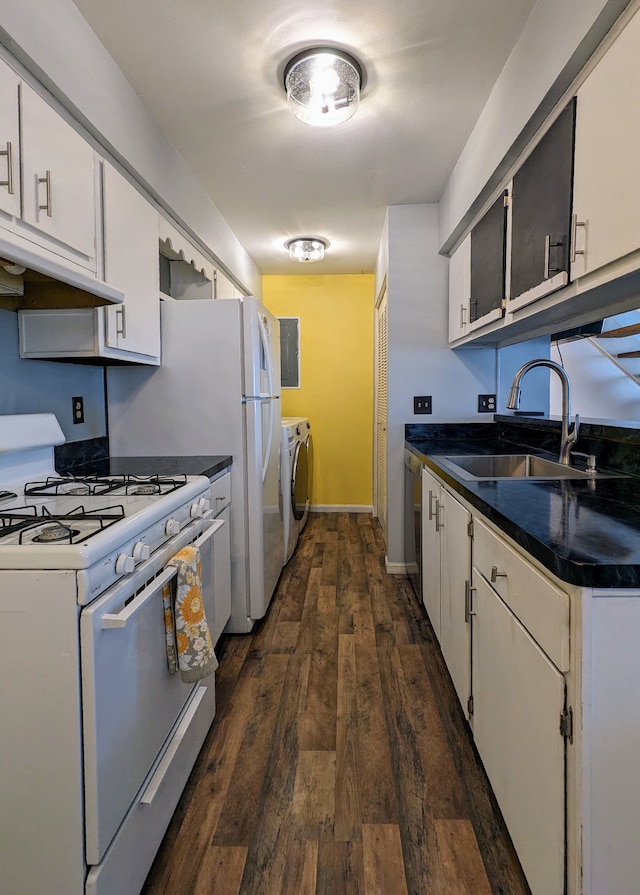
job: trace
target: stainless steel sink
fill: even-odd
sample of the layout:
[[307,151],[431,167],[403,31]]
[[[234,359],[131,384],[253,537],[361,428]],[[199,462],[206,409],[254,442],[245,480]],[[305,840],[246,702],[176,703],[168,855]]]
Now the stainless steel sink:
[[588,471],[565,465],[556,461],[530,454],[511,454],[509,455],[478,455],[444,456],[432,457],[436,462],[459,478],[465,480],[522,479],[590,479],[616,476],[614,473]]

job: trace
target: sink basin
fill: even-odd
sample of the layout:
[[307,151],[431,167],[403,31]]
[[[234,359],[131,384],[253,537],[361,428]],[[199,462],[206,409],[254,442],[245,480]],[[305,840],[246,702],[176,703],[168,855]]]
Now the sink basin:
[[523,479],[587,479],[611,477],[614,473],[589,473],[584,470],[565,465],[546,458],[530,454],[512,454],[510,455],[492,455],[442,456],[433,458],[445,469],[464,480]]

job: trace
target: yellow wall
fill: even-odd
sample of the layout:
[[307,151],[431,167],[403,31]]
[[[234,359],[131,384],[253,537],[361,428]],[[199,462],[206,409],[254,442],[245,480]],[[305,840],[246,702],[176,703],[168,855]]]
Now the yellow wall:
[[284,389],[282,393],[282,416],[306,416],[310,419],[314,450],[313,488],[310,502],[316,506],[372,507],[372,470],[374,279],[373,275],[293,276],[267,276],[263,278],[263,302],[277,317],[300,317],[300,359],[301,377],[299,389]]

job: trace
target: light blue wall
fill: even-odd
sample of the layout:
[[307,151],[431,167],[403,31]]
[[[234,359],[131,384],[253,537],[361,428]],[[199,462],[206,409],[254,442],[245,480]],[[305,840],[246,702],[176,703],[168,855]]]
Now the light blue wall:
[[[497,407],[500,413],[508,412],[506,406],[514,376],[522,364],[533,359],[550,359],[550,338],[546,336],[498,349]],[[546,414],[550,413],[550,379],[558,378],[547,369],[542,368],[527,373],[522,386],[520,407],[522,411],[542,412]]]
[[[102,367],[23,359],[19,358],[17,316],[15,312],[0,309],[0,414],[51,412],[55,414],[63,430],[67,441],[76,441],[106,435],[106,421]],[[75,395],[84,397],[85,424],[72,424],[72,399]]]

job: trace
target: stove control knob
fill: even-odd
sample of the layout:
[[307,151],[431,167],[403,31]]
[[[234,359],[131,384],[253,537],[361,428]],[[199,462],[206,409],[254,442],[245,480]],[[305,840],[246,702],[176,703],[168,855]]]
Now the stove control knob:
[[139,562],[147,560],[150,555],[150,546],[141,541],[134,543],[133,554],[133,559]]
[[117,574],[125,575],[134,572],[135,562],[133,556],[123,553],[116,558],[115,570]]
[[166,535],[171,536],[177,535],[180,531],[180,525],[179,521],[173,519],[169,519],[166,523],[165,530]]
[[190,514],[192,518],[199,518],[205,515],[209,511],[210,507],[210,501],[204,498],[200,498],[196,503],[192,504],[190,510]]

